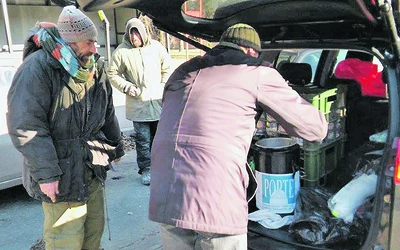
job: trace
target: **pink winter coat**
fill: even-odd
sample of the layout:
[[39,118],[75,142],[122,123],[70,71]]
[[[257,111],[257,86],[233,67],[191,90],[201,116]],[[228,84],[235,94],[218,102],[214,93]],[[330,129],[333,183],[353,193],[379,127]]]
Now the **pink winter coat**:
[[255,127],[256,111],[264,110],[271,114],[284,128],[289,135],[301,137],[310,141],[320,141],[327,135],[327,124],[323,115],[315,108],[301,97],[290,87],[276,70],[267,66],[263,66],[260,60],[247,56],[239,50],[218,46],[204,56],[195,58],[182,65],[175,71],[166,84],[163,99],[163,108],[156,135],[153,142],[151,161],[151,174],[149,218],[154,221],[172,225],[182,228],[221,234],[243,234],[247,232],[247,224],[248,204],[246,200],[246,189],[250,180],[246,170],[247,156]]

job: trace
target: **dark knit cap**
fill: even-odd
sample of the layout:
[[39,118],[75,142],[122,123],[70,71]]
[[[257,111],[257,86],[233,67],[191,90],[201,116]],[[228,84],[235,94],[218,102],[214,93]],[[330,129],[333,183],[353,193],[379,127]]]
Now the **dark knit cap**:
[[232,43],[234,45],[242,46],[248,48],[252,48],[258,52],[262,51],[261,50],[261,44],[259,36],[255,29],[249,25],[240,23],[233,25],[226,29],[222,35],[219,44],[225,46],[232,47]]

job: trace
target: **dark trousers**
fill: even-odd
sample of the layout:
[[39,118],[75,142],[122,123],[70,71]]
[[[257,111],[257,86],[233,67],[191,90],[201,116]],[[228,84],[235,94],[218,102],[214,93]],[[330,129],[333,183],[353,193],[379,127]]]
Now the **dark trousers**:
[[154,121],[152,122],[133,122],[134,129],[136,134],[135,139],[137,155],[137,162],[139,169],[138,173],[141,174],[144,169],[150,167],[151,157],[151,148],[153,139],[157,129],[158,121]]

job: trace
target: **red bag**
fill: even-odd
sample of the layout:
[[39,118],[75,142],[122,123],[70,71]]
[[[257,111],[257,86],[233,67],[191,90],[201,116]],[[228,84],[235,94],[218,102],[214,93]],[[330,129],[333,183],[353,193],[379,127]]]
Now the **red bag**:
[[354,80],[360,84],[362,96],[386,97],[386,86],[383,82],[382,77],[382,71],[378,73],[378,65],[374,64],[371,62],[362,61],[358,59],[351,58],[342,61],[338,64],[334,73],[336,78]]

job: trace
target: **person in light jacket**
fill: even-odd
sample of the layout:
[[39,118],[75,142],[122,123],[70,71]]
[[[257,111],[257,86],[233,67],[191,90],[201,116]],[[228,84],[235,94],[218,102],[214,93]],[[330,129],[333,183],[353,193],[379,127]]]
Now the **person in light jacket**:
[[250,178],[247,169],[247,156],[255,128],[255,119],[258,111],[266,111],[280,123],[289,135],[303,138],[310,141],[320,141],[325,138],[328,128],[324,115],[291,88],[277,71],[258,58],[261,48],[259,36],[252,26],[244,24],[237,24],[228,28],[223,34],[219,44],[204,55],[192,59],[177,68],[166,83],[163,99],[163,108],[151,151],[151,167],[152,183],[150,187],[149,219],[159,223],[163,245],[165,250],[194,249],[247,249],[248,200],[247,193]]
[[141,179],[143,185],[150,185],[150,151],[153,138],[156,131],[158,122],[161,112],[161,101],[164,85],[170,75],[171,59],[166,49],[157,41],[152,39],[146,31],[145,26],[141,20],[137,18],[132,18],[127,22],[124,36],[122,42],[113,53],[108,73],[112,85],[120,91],[126,94],[126,118],[133,122],[134,129],[136,133],[136,138],[137,162],[139,169],[138,173],[141,174]]

